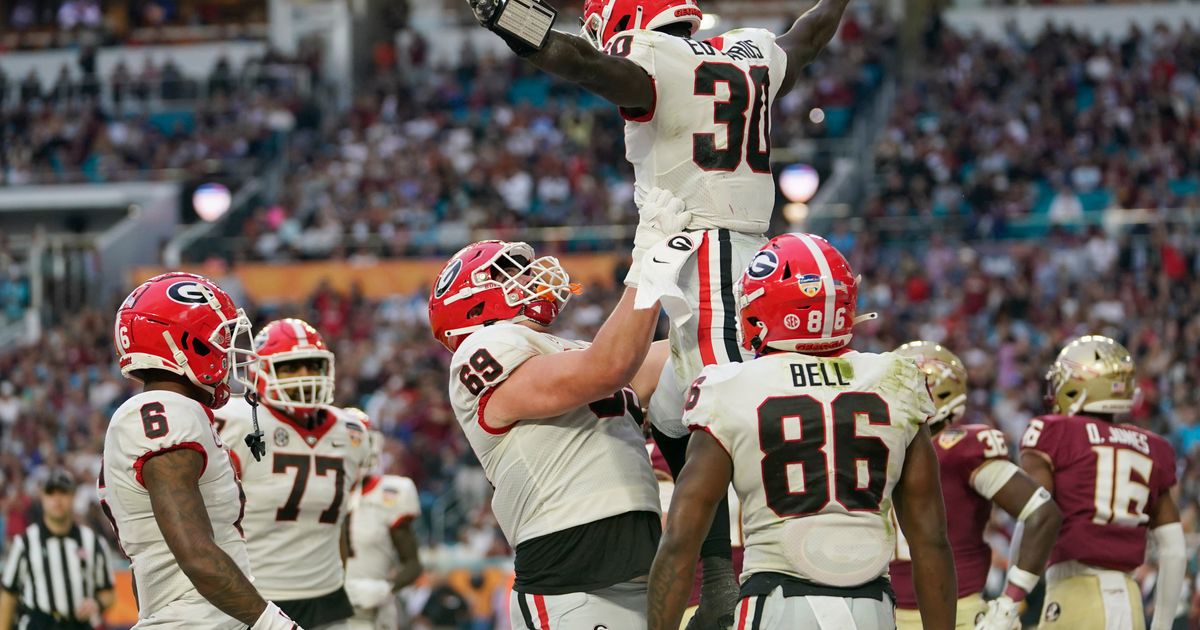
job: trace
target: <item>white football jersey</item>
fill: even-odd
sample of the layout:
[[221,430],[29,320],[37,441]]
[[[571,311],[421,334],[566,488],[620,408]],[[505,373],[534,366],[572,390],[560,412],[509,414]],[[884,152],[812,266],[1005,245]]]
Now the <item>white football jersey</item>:
[[421,510],[417,489],[411,479],[394,475],[373,475],[365,478],[359,488],[355,490],[351,503],[349,530],[350,553],[346,568],[346,580],[366,579],[390,581],[392,575],[399,566],[400,560],[392,543],[390,529],[419,517]]
[[310,429],[296,424],[263,404],[258,405],[258,421],[268,448],[261,462],[254,459],[243,439],[252,430],[250,405],[241,397],[235,397],[215,414],[220,431],[239,463],[247,504],[243,527],[258,590],[266,599],[286,601],[313,598],[331,593],[343,585],[344,576],[340,550],[340,534],[352,491],[365,469],[369,451],[365,427],[332,406],[325,409],[324,422]]
[[230,457],[214,425],[210,409],[191,399],[173,392],[153,391],[135,395],[116,410],[106,432],[98,492],[102,509],[112,522],[122,549],[131,558],[131,568],[136,580],[139,613],[136,628],[246,628],[244,624],[223,613],[200,595],[178,565],[159,528],[142,477],[142,466],[155,455],[188,448],[203,455],[205,462],[199,485],[217,545],[249,576],[250,564],[241,528],[244,500]]
[[472,333],[457,350],[451,362],[450,397],[456,416],[495,491],[492,502],[493,512],[508,541],[514,547],[524,541],[629,512],[642,511],[660,514],[657,483],[645,447],[640,423],[641,411],[636,395],[628,387],[607,398],[550,419],[520,421],[502,430],[487,426],[485,407],[491,392],[532,356],[582,349],[587,344],[563,339],[504,321]]
[[775,43],[776,35],[764,29],[737,29],[703,42],[654,31],[638,30],[620,33],[609,42],[608,54],[626,57],[643,67],[655,82],[656,101],[650,112],[621,112],[626,121],[626,156],[635,169],[636,197],[639,204],[647,192],[655,188],[668,189],[685,201],[693,216],[692,229],[725,229],[758,235],[768,231],[776,196],[770,163],[770,113],[787,69],[787,54]]
[[900,477],[908,445],[934,410],[924,377],[913,361],[890,353],[879,354],[848,352],[839,357],[818,357],[793,353],[772,354],[747,362],[705,367],[689,392],[683,418],[689,429],[706,431],[721,443],[733,461],[734,486],[741,501],[745,550],[743,580],[758,572],[777,572],[832,586],[857,586],[885,574],[893,549],[895,533],[889,518],[892,490]]

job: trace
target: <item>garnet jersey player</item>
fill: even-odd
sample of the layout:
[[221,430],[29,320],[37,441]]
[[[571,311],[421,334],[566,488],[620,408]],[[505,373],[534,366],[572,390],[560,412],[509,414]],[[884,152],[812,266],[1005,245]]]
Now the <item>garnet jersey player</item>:
[[742,276],[740,323],[745,347],[760,355],[752,361],[706,367],[689,390],[684,418],[693,433],[686,463],[676,485],[664,536],[651,573],[649,630],[675,630],[686,602],[701,536],[694,523],[708,521],[731,480],[741,502],[745,550],[737,628],[822,628],[869,629],[894,627],[893,600],[886,574],[895,540],[887,515],[894,504],[914,554],[914,573],[927,628],[946,630],[954,626],[955,581],[935,456],[925,423],[935,410],[922,373],[910,359],[892,354],[859,353],[850,350],[858,289],[856,277],[842,255],[824,239],[806,234],[785,234],[767,243]]
[[[674,475],[682,468],[686,444],[667,444],[688,438],[680,417],[686,389],[703,366],[749,359],[737,342],[735,281],[762,245],[773,214],[776,190],[771,170],[771,114],[774,101],[793,89],[801,72],[834,36],[849,0],[820,0],[780,36],[764,29],[737,29],[702,42],[693,39],[704,17],[695,0],[585,0],[581,36],[552,31],[541,50],[535,51],[500,33],[513,50],[544,71],[577,84],[618,106],[626,124],[626,157],[635,169],[635,199],[640,202],[650,189],[665,188],[683,200],[692,216],[688,226],[702,239],[697,254],[682,262],[673,282],[681,290],[689,315],[673,317],[669,338],[672,358],[650,403],[649,415]],[[729,508],[723,503],[701,553],[707,569],[724,574],[724,587],[707,590],[703,615],[710,622],[729,611],[734,592],[725,516]],[[468,0],[480,24],[488,25],[500,3],[496,0]],[[636,256],[625,284],[636,286],[639,273]],[[706,586],[722,584],[706,578]]]
[[[661,532],[658,488],[643,441],[640,401],[654,385],[666,354],[659,345],[656,360],[646,361],[659,309],[633,309],[634,291],[628,289],[591,344],[557,337],[546,332],[576,288],[555,258],[537,257],[527,244],[486,241],[465,247],[445,265],[430,295],[429,310],[434,336],[453,352],[448,390],[456,416],[494,489],[491,507],[505,536],[515,550],[515,581],[509,609],[513,628],[645,628],[646,578]],[[677,202],[658,190],[647,199],[635,242],[660,241],[683,224],[674,221]],[[670,256],[669,248],[654,249],[652,254]]]
[[[348,618],[354,613],[343,587],[342,529],[348,507],[347,502],[369,456],[366,427],[332,405],[334,389],[334,357],[315,328],[296,318],[271,322],[256,335],[253,346],[260,359],[253,365],[260,404],[256,410],[241,396],[216,413],[222,435],[231,446],[248,500],[243,524],[256,587],[298,622],[311,629]],[[271,449],[262,461],[255,461],[244,446],[230,437],[245,433],[255,417]]]
[[225,446],[213,425],[213,410],[229,401],[231,372],[242,370],[251,356],[234,349],[239,337],[249,337],[250,323],[226,293],[206,278],[184,273],[170,273],[153,278],[135,289],[118,309],[113,338],[123,376],[141,382],[144,390],[119,406],[106,432],[98,489],[102,510],[110,520],[135,576],[138,605],[138,628],[289,629],[298,627],[274,605],[262,599],[251,583],[250,565],[241,530],[244,498]]
[[1184,538],[1177,507],[1171,493],[1176,481],[1176,453],[1165,439],[1142,428],[1114,422],[1114,416],[1131,411],[1135,390],[1134,364],[1128,351],[1114,340],[1099,336],[1083,336],[1066,345],[1047,374],[1050,415],[1032,420],[1022,440],[1021,467],[1052,492],[1064,515],[1063,527],[1046,569],[1047,589],[1040,628],[1069,628],[1143,629],[1144,625],[1140,590],[1128,574],[1144,562],[1148,535],[1156,541],[1159,569],[1152,629],[1163,630],[1172,627],[1185,569]]
[[[1011,461],[1004,433],[984,425],[954,425],[965,414],[967,395],[967,371],[959,358],[941,345],[925,340],[902,345],[894,353],[913,359],[924,374],[937,411],[928,423],[938,461],[944,502],[947,507],[947,529],[954,556],[958,590],[956,629],[1007,630],[1019,627],[1019,604],[1037,583],[1061,522],[1061,515],[1049,495]],[[990,612],[982,594],[992,562],[992,550],[983,537],[994,502],[1024,525],[1017,561],[1011,565],[1006,593],[992,604]],[[907,542],[901,534],[897,536],[896,556],[890,567],[890,576],[897,595],[897,625],[900,630],[921,630],[922,625],[912,577],[912,559]]]
[[399,611],[394,593],[416,580],[422,572],[413,522],[421,513],[418,492],[412,480],[401,476],[381,474],[379,469],[384,440],[383,434],[372,426],[365,413],[355,408],[346,408],[346,412],[368,428],[371,456],[367,466],[368,473],[351,496],[347,529],[346,592],[355,609],[355,616],[347,622],[347,628],[367,630],[396,630],[399,626]]

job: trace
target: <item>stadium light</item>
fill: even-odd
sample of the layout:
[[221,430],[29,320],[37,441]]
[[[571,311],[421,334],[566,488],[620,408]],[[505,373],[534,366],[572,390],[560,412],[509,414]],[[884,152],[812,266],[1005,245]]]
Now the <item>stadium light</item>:
[[198,186],[193,194],[192,202],[196,215],[206,222],[214,222],[221,218],[230,208],[232,204],[232,194],[227,187],[219,183],[208,183]]
[[799,163],[790,165],[782,170],[779,179],[779,187],[785,198],[794,203],[806,203],[811,200],[818,190],[820,183],[820,178],[816,169],[808,164]]

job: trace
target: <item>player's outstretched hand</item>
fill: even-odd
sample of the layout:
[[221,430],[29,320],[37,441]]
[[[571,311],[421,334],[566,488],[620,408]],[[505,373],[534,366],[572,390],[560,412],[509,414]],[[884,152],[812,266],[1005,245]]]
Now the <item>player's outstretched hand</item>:
[[641,274],[642,258],[650,248],[672,235],[683,231],[691,223],[691,212],[686,209],[685,203],[670,191],[656,187],[648,192],[639,207],[639,223],[635,233],[631,267],[624,283],[630,287],[636,287]]
[[975,630],[1017,630],[1021,629],[1020,618],[1020,607],[1014,600],[1006,596],[1002,596],[994,600],[989,601],[987,611],[983,617],[975,626]]

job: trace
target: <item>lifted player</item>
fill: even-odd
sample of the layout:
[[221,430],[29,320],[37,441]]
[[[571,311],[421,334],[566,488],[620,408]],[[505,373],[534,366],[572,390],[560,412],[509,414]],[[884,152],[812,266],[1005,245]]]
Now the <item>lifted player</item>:
[[[257,378],[257,397],[263,402],[255,414],[271,450],[262,461],[254,461],[246,448],[228,437],[248,497],[244,526],[257,588],[278,603],[291,617],[312,630],[353,616],[353,609],[344,590],[343,526],[347,509],[345,503],[363,472],[369,456],[366,428],[331,405],[334,394],[334,356],[316,329],[297,318],[271,321],[254,339],[254,348],[260,359],[252,366]],[[224,437],[245,433],[255,412],[241,396],[216,414]]]
[[[774,102],[794,88],[802,69],[813,60],[834,36],[849,0],[820,0],[781,35],[755,28],[736,29],[705,41],[693,40],[704,15],[695,0],[585,0],[581,36],[552,31],[542,49],[536,51],[512,37],[498,32],[516,53],[544,71],[577,84],[618,106],[626,124],[626,155],[636,174],[635,199],[640,202],[652,188],[667,189],[685,202],[702,243],[697,254],[681,264],[677,279],[691,316],[673,320],[670,333],[671,359],[648,409],[656,438],[674,475],[680,473],[685,451],[688,432],[680,421],[685,389],[704,366],[752,358],[738,349],[734,283],[764,242],[775,205],[776,189],[771,170],[771,113]],[[729,558],[728,505],[723,501],[703,550],[705,595],[697,615],[704,628],[724,621],[732,607],[736,586]],[[498,0],[468,0],[480,24],[490,25]],[[635,259],[627,284],[634,286],[640,273]]]
[[123,376],[142,383],[144,389],[115,410],[106,434],[98,486],[101,508],[112,524],[123,552],[130,557],[138,601],[138,628],[219,629],[290,630],[298,627],[274,604],[264,601],[250,581],[250,565],[241,528],[245,500],[226,448],[213,425],[213,410],[224,406],[230,397],[230,373],[243,370],[250,357],[235,349],[239,337],[249,337],[250,323],[227,294],[209,280],[192,274],[170,273],[153,278],[132,291],[117,312],[113,338]]
[[775,629],[870,630],[894,627],[893,595],[885,574],[895,542],[886,514],[894,506],[914,553],[914,575],[926,629],[948,630],[954,626],[955,579],[935,456],[925,423],[935,411],[922,373],[911,360],[892,354],[859,353],[850,350],[858,290],[856,277],[842,255],[824,239],[806,234],[786,234],[772,240],[757,255],[741,278],[740,322],[744,347],[760,355],[752,361],[706,367],[689,390],[683,419],[694,432],[685,465],[676,486],[663,539],[651,573],[649,630],[675,630],[686,603],[702,534],[694,524],[708,521],[731,481],[741,502],[745,549],[737,629]]
[[1130,412],[1135,394],[1134,365],[1128,350],[1108,337],[1085,336],[1067,343],[1046,375],[1051,414],[1032,420],[1022,440],[1021,467],[1053,494],[1065,517],[1046,572],[1047,587],[1040,628],[1103,628],[1107,630],[1139,630],[1145,627],[1140,590],[1128,574],[1144,562],[1148,534],[1155,539],[1159,568],[1152,630],[1166,630],[1172,626],[1185,572],[1186,559],[1185,542],[1178,509],[1171,493],[1176,481],[1174,450],[1166,440],[1148,430],[1114,421],[1116,415]]
[[[657,484],[644,444],[640,399],[655,382],[665,353],[656,360],[646,360],[658,316],[659,306],[635,311],[633,290],[628,289],[591,344],[559,338],[546,332],[576,288],[555,258],[539,257],[524,243],[485,241],[464,248],[444,266],[428,302],[434,336],[451,351],[450,396],[458,420],[495,490],[491,503],[498,523],[515,551],[515,581],[509,607],[513,628],[559,628],[566,630],[645,628],[646,580],[661,531]],[[644,204],[635,244],[658,243],[682,223],[682,204],[663,191],[655,191]],[[661,247],[648,255],[673,255]],[[685,234],[670,239],[690,240]]]
[[346,408],[345,412],[368,429],[371,457],[366,468],[369,472],[351,497],[347,529],[346,592],[355,609],[355,617],[348,622],[347,627],[368,630],[396,630],[399,626],[399,610],[396,604],[395,592],[415,581],[422,574],[422,565],[418,553],[418,545],[412,523],[421,513],[418,492],[412,480],[401,476],[380,474],[380,461],[385,439],[383,434],[372,426],[366,414],[357,408]]
[[[953,551],[958,589],[956,629],[1007,630],[1019,627],[1019,604],[1035,586],[1052,548],[1062,516],[1049,494],[1008,459],[1009,450],[1003,433],[985,425],[955,425],[965,412],[967,397],[967,371],[958,357],[938,343],[917,341],[902,345],[894,353],[915,360],[925,377],[937,411],[928,423],[939,464],[942,491],[947,511],[947,529]],[[1014,552],[1004,595],[989,604],[981,596],[991,565],[992,549],[982,538],[994,503],[1022,523],[1024,534]],[[898,533],[895,558],[888,571],[897,594],[897,627],[901,630],[921,630],[922,624],[912,577],[912,559],[906,539]]]

